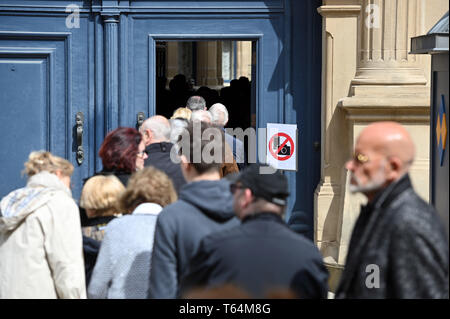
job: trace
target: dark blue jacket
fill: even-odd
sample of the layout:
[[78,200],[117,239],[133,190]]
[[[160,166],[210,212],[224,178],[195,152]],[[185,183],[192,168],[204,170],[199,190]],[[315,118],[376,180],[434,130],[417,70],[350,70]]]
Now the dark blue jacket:
[[309,240],[288,228],[279,215],[272,213],[258,213],[244,219],[241,225],[205,237],[202,241],[197,254],[192,260],[189,273],[182,280],[182,294],[195,287],[211,287],[226,284],[233,284],[244,289],[255,298],[265,298],[270,290],[283,289],[291,289],[300,298],[326,298],[328,289],[328,272],[322,261],[322,257],[315,245]]
[[190,259],[195,253],[202,238],[211,233],[239,224],[239,220],[235,216],[232,209],[233,199],[229,189],[229,182],[223,179],[218,181],[201,181],[189,183],[182,187],[179,194],[179,200],[163,209],[159,215],[156,226],[150,278],[149,298],[179,298],[179,283],[181,277],[187,269]]

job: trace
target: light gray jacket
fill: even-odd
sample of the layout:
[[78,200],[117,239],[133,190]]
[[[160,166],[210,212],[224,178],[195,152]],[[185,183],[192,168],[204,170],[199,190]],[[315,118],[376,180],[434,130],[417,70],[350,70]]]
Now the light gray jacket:
[[153,247],[154,231],[158,214],[163,209],[160,205],[152,203],[145,203],[138,206],[131,215],[127,215],[113,220],[106,226],[105,234],[91,279],[88,289],[88,297],[94,299],[142,299],[147,297],[149,281],[151,256]]
[[86,298],[84,267],[82,249],[82,239],[79,212],[78,207],[71,196],[71,191],[60,181],[56,175],[46,172],[42,172],[31,177],[25,187],[12,192],[2,199],[0,206],[0,298],[22,298],[26,299],[37,298],[47,299],[60,298]]

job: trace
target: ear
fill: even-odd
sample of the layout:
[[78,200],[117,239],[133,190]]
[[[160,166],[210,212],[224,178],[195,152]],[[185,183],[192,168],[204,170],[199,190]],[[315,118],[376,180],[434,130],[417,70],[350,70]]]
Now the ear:
[[401,177],[404,167],[403,163],[400,158],[396,157],[392,157],[388,159],[389,171],[387,178],[392,181],[394,181]]
[[145,129],[145,131],[147,135],[149,140],[152,140],[153,138],[153,134],[151,130],[149,129]]
[[245,208],[249,206],[253,201],[253,195],[251,190],[249,189],[244,189],[244,196],[245,202],[244,200],[243,207]]
[[180,164],[184,169],[189,170],[190,163],[188,161],[185,155],[181,155],[180,158]]
[[62,176],[62,171],[61,170],[57,170],[53,173],[59,178],[63,177]]

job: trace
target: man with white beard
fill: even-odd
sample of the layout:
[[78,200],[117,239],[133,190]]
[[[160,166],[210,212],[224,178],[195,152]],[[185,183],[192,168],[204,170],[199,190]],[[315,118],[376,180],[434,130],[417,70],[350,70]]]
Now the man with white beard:
[[400,124],[393,122],[377,122],[368,126],[362,131],[357,140],[353,157],[345,164],[350,173],[350,192],[362,192],[368,199],[368,204],[362,207],[359,217],[354,227],[347,255],[346,266],[336,293],[336,299],[351,298],[449,298],[448,285],[449,251],[446,235],[442,222],[433,208],[416,194],[411,184],[408,172],[414,160],[415,148],[409,133]]

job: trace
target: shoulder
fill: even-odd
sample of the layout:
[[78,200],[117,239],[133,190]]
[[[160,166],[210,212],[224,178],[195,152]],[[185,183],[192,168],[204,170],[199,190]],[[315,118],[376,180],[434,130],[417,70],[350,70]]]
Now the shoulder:
[[407,242],[416,241],[421,241],[428,242],[433,245],[442,241],[445,236],[445,232],[442,221],[435,209],[421,198],[411,189],[400,195],[399,199],[390,205],[389,222],[392,234],[396,239],[394,240]]
[[420,229],[423,223],[434,223],[437,216],[435,209],[421,198],[411,189],[409,189],[403,193],[395,200],[391,203],[387,209],[392,211],[392,220],[399,229],[406,230],[411,227],[414,229]]
[[177,201],[165,207],[158,215],[156,223],[157,223],[157,227],[176,227],[176,225],[184,222],[185,221],[190,220],[192,215],[191,212],[198,209],[190,205],[186,202],[182,200],[177,200]]
[[65,191],[61,189],[57,189],[52,192],[52,197],[49,202],[49,205],[56,205],[62,209],[60,210],[67,210],[71,212],[73,211],[77,211],[78,213],[78,206],[72,197]]

